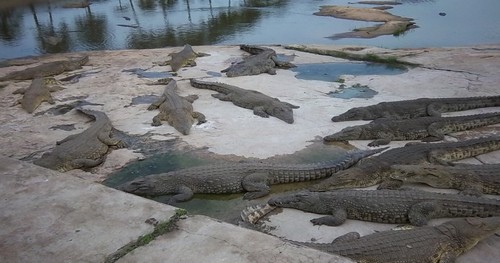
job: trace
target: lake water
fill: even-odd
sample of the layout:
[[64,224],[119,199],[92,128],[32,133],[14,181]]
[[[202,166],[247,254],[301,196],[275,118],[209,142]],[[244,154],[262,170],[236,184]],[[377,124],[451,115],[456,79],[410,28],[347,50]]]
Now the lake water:
[[[238,44],[305,44],[309,43],[370,45],[393,48],[398,47],[424,47],[459,46],[500,42],[500,0],[400,0],[401,4],[389,10],[392,14],[414,18],[418,27],[398,36],[384,36],[372,39],[347,39],[331,40],[329,36],[376,24],[371,22],[353,21],[312,15],[323,5],[348,5],[349,0],[332,1],[324,0],[305,1],[291,0],[101,0],[93,0],[89,8],[70,9],[62,8],[59,2],[41,5],[28,6],[0,12],[0,59],[10,58],[49,53],[91,50],[157,48],[171,46],[180,46],[186,43],[193,45]],[[350,5],[362,7],[367,5]],[[438,13],[445,13],[444,17]]]

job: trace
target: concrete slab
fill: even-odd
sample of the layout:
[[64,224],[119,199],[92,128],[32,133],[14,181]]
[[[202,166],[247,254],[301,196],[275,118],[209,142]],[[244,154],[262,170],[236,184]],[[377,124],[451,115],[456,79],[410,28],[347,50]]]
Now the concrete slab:
[[141,247],[128,254],[117,262],[123,263],[128,262],[237,262],[273,262],[277,263],[284,262],[355,262],[342,257],[320,252],[316,250],[298,246],[287,243],[277,238],[254,231],[231,225],[202,216],[194,216],[178,222],[178,229],[161,236],[147,246]]
[[60,173],[10,158],[0,157],[0,222],[0,262],[103,262],[106,257],[128,243],[135,240],[140,236],[153,231],[153,226],[144,222],[149,218],[154,218],[161,222],[168,220],[175,214],[175,208],[121,192],[110,188],[65,174]]

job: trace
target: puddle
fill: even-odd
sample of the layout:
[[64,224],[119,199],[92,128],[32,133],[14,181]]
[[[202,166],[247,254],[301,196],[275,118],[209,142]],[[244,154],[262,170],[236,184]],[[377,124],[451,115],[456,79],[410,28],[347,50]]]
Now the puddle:
[[128,107],[134,105],[147,104],[151,104],[156,101],[158,100],[159,96],[155,95],[141,95],[143,96],[139,96],[132,98],[132,100],[130,104],[125,107]]
[[371,89],[368,86],[364,85],[356,84],[352,86],[347,88],[342,88],[343,84],[338,90],[334,91],[328,93],[329,96],[335,98],[347,99],[356,98],[373,98],[376,94],[377,96],[378,92]]
[[298,79],[311,80],[317,80],[331,82],[337,81],[341,75],[393,75],[402,74],[408,70],[399,67],[389,66],[384,64],[370,63],[343,62],[341,63],[320,63],[302,64],[298,64],[296,68],[292,68],[291,71],[299,73],[294,76]]
[[215,77],[222,77],[223,75],[221,73],[213,71],[208,71],[206,72],[208,76]]
[[159,72],[149,71],[139,68],[135,68],[131,69],[125,69],[121,71],[124,72],[129,72],[138,75],[139,78],[163,78],[172,77],[174,76],[170,73],[165,71],[163,72]]
[[[102,183],[108,186],[115,187],[123,183],[148,174],[162,173],[175,170],[207,164],[227,162],[230,160],[234,162],[242,161],[249,162],[254,160],[231,156],[227,157],[213,154],[202,153],[194,151],[190,152],[183,152],[173,151],[168,153],[157,155],[144,160],[131,163],[119,171],[113,174]],[[284,192],[298,190],[318,182],[317,180],[312,182],[298,183],[275,185],[271,186],[271,194],[265,197],[254,200],[243,200],[243,193],[214,195],[206,194],[195,194],[193,199],[187,202],[178,203],[176,206],[188,210],[189,213],[205,215],[232,223],[237,223],[240,217],[240,213],[246,206],[265,203],[270,198]],[[285,155],[269,158],[264,161],[268,162],[295,163],[308,163],[319,162],[329,160],[337,157],[349,150],[340,147],[324,144],[319,140],[305,149],[290,155]],[[169,196],[160,196],[151,198],[156,201],[166,203],[168,200]]]

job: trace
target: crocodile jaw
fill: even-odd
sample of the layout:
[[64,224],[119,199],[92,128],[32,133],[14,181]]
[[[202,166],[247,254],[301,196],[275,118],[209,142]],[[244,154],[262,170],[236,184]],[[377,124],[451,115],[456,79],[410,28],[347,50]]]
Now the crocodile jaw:
[[293,208],[305,211],[316,211],[315,206],[319,201],[319,194],[312,192],[300,192],[295,194],[277,197],[271,198],[268,202],[269,205],[279,207],[289,208]]

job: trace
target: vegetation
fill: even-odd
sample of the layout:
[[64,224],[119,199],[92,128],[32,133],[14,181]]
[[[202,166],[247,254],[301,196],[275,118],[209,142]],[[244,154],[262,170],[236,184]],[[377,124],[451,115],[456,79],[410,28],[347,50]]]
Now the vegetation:
[[187,211],[183,209],[176,209],[174,215],[168,220],[164,222],[158,223],[154,228],[153,232],[144,235],[139,237],[136,241],[131,242],[107,257],[104,262],[107,263],[111,263],[115,262],[130,252],[137,248],[148,244],[158,237],[173,230],[176,226],[176,224],[181,218],[187,214]]

